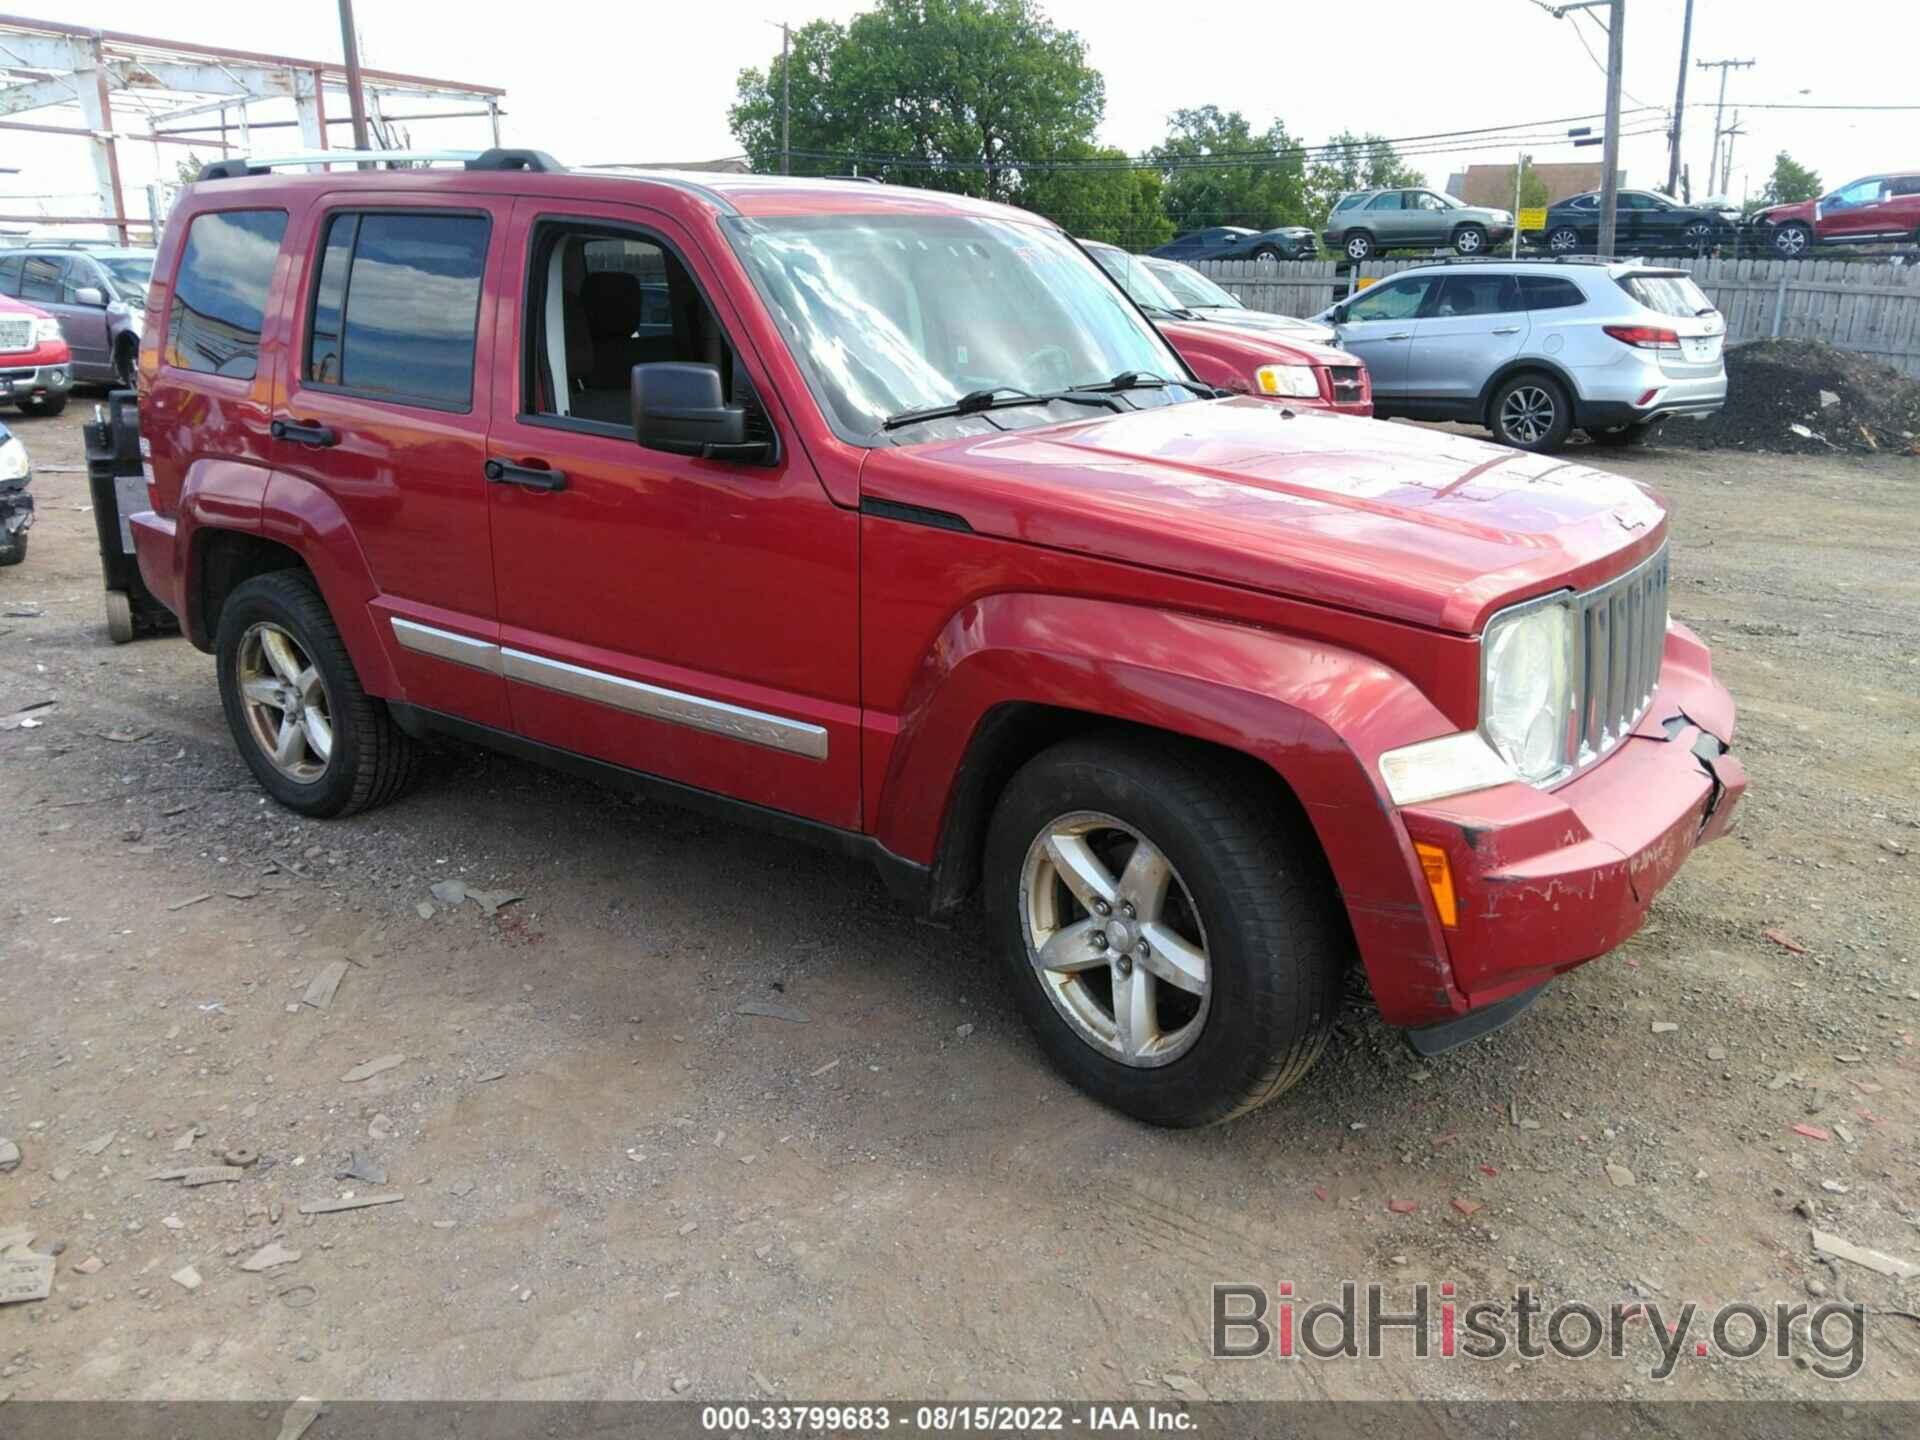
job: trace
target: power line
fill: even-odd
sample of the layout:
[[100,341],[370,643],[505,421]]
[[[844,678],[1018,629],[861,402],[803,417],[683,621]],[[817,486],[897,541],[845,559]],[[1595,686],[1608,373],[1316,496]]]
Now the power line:
[[[1596,55],[1587,41],[1578,23],[1578,18],[1585,18],[1605,35],[1606,27],[1589,12],[1578,12],[1572,30],[1583,49],[1603,76],[1607,73],[1605,63]],[[1660,108],[1649,104],[1622,87],[1622,93],[1643,109],[1655,109]]]

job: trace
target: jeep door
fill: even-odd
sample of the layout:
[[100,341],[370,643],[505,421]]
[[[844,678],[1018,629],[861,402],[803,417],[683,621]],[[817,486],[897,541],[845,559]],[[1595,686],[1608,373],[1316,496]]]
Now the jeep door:
[[377,588],[367,602],[401,684],[399,700],[501,729],[509,724],[504,683],[497,669],[498,622],[485,459],[495,317],[485,276],[500,265],[511,204],[488,194],[384,190],[328,193],[290,223],[296,317],[272,424],[274,468],[267,510],[340,515]]
[[1347,304],[1346,318],[1337,326],[1340,346],[1361,358],[1369,368],[1374,396],[1398,396],[1406,394],[1410,344],[1413,338],[1415,323],[1439,277],[1429,274],[1401,277],[1373,285]]
[[[502,658],[515,730],[527,740],[846,829],[860,825],[857,566],[858,514],[832,504],[732,306],[717,259],[676,219],[646,206],[519,199],[509,244],[511,273],[496,342],[488,458]],[[748,409],[748,435],[769,443],[756,459],[710,459],[643,448],[635,440],[630,395],[634,366],[661,362],[715,367],[728,401]]]
[[1515,276],[1463,271],[1444,276],[1435,299],[1413,326],[1404,385],[1406,395],[1466,405],[1478,398],[1489,376],[1522,349],[1530,324]]

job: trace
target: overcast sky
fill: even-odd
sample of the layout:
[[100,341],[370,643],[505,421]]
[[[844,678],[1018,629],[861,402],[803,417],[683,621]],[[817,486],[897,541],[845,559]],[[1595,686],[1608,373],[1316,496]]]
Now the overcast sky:
[[[1057,24],[1079,31],[1108,86],[1103,140],[1135,152],[1157,141],[1171,109],[1208,103],[1244,111],[1258,129],[1278,115],[1296,137],[1315,143],[1346,127],[1402,137],[1601,111],[1604,79],[1579,37],[1604,61],[1605,37],[1587,19],[1553,19],[1529,0],[1377,0],[1365,6],[1174,7],[1121,0],[1056,0],[1046,7]],[[570,162],[708,159],[737,151],[725,121],[737,71],[778,53],[779,31],[765,21],[851,17],[861,4],[733,0],[729,4],[583,3],[498,8],[433,0],[358,0],[365,64],[505,87],[505,143],[544,148]],[[1728,82],[1728,112],[1742,111],[1729,194],[1761,189],[1778,148],[1817,168],[1829,186],[1878,169],[1920,165],[1920,114],[1749,110],[1741,102],[1817,104],[1911,103],[1920,7],[1903,0],[1696,0],[1693,57],[1755,59]],[[197,0],[68,0],[58,5],[10,0],[7,10],[76,23],[330,60],[341,55],[333,0],[287,0],[252,6]],[[1625,104],[1672,105],[1683,0],[1627,0]],[[70,205],[91,188],[84,142],[0,132],[0,164],[22,167],[19,175],[0,174],[0,196],[66,196]],[[1651,133],[1626,140],[1622,155],[1631,185],[1665,182],[1665,138]],[[1489,148],[1421,154],[1416,162],[1436,185],[1472,161],[1508,163],[1513,147],[1503,139]],[[1713,111],[1689,105],[1685,149],[1697,196],[1705,192]],[[416,124],[415,144],[466,148],[486,144],[483,120]],[[154,174],[154,146],[126,146],[123,162],[130,186]],[[1538,161],[1597,158],[1599,153],[1541,139],[1527,146]],[[1714,100],[1718,73],[1693,71],[1688,102]],[[1625,131],[1661,129],[1664,114],[1628,115]],[[275,133],[272,146],[292,148],[292,132]],[[285,101],[262,114],[291,116]]]

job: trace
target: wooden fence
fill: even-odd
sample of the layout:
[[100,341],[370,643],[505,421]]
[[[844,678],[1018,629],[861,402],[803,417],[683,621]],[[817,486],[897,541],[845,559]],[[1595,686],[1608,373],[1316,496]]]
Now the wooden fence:
[[[1727,320],[1729,345],[1773,337],[1819,340],[1841,349],[1868,354],[1908,374],[1920,378],[1920,266],[1867,265],[1827,260],[1788,261],[1714,258],[1673,262],[1674,268],[1687,269]],[[1348,292],[1349,278],[1330,261],[1215,261],[1196,266],[1252,308],[1303,317],[1318,313]],[[1373,261],[1359,267],[1361,277],[1377,279],[1430,261]]]

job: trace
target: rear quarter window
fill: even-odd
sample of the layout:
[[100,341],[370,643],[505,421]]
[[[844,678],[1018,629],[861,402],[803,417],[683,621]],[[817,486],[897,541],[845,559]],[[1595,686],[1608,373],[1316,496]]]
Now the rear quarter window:
[[1526,309],[1533,311],[1575,307],[1584,304],[1586,297],[1574,281],[1558,276],[1523,276],[1520,281],[1523,303]]
[[287,218],[284,210],[205,211],[192,219],[182,255],[169,312],[165,361],[174,368],[250,380],[256,375],[264,313]]
[[1702,314],[1715,308],[1691,277],[1683,274],[1635,274],[1621,277],[1618,282],[1628,295],[1644,306],[1666,316],[1688,318]]

